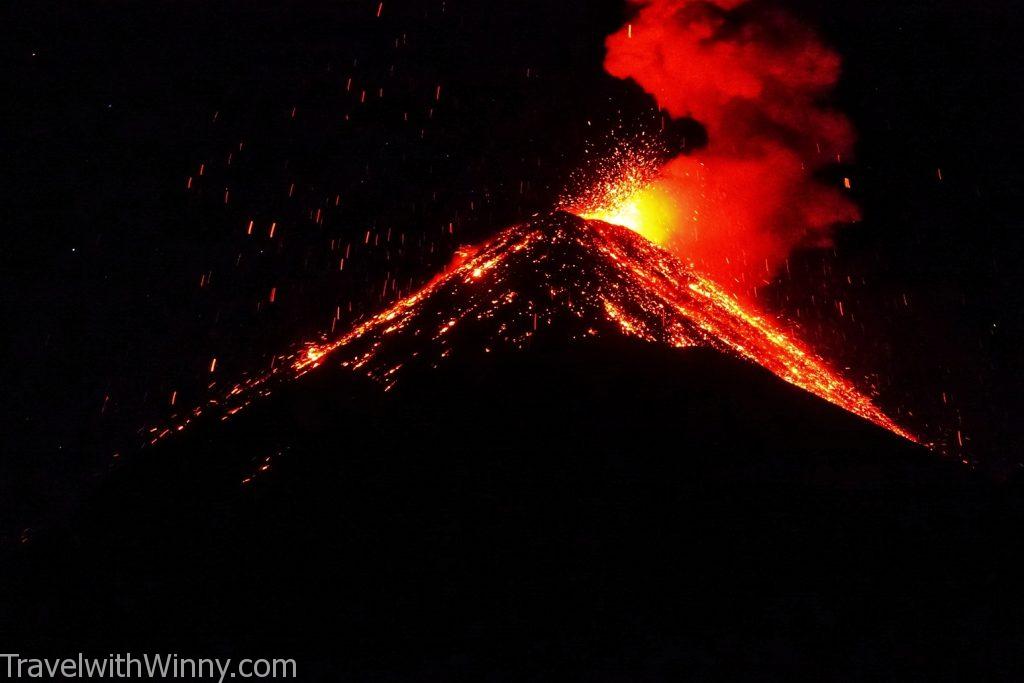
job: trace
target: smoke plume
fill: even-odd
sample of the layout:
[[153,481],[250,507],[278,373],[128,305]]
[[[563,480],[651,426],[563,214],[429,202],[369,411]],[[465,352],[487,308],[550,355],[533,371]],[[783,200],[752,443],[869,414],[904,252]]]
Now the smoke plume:
[[707,146],[691,154],[675,156],[665,165],[650,192],[669,198],[678,210],[677,223],[665,240],[667,246],[737,291],[748,291],[768,280],[793,248],[805,244],[826,244],[833,225],[858,219],[858,211],[839,188],[816,180],[815,171],[848,158],[853,142],[853,130],[845,115],[822,104],[839,77],[840,59],[812,30],[784,11],[757,0],[634,0],[639,7],[635,19],[607,39],[606,71],[615,77],[634,79],[670,117],[697,119],[707,129]]

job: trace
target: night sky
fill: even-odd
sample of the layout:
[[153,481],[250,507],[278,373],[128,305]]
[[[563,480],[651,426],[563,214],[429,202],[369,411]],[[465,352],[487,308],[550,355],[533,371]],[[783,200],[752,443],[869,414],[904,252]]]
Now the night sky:
[[[555,204],[571,173],[587,163],[586,149],[650,129],[660,121],[652,100],[633,84],[612,79],[602,69],[603,41],[628,15],[622,2],[469,2],[465,0],[312,2],[155,0],[62,3],[43,0],[4,6],[5,62],[14,87],[5,102],[3,288],[5,417],[0,450],[0,532],[13,533],[61,510],[107,471],[113,452],[130,453],[141,429],[177,406],[194,404],[267,366],[276,353],[350,323],[417,287],[446,264],[456,249]],[[1019,116],[1022,104],[1021,13],[1011,0],[786,3],[843,55],[845,69],[835,100],[858,130],[857,159],[834,172],[849,177],[864,220],[838,233],[834,248],[796,252],[786,273],[760,295],[764,306],[801,324],[808,341],[856,379],[870,377],[880,390],[881,405],[938,446],[940,456],[966,460],[998,477],[1014,476],[1024,462],[1019,424],[1024,277]]]

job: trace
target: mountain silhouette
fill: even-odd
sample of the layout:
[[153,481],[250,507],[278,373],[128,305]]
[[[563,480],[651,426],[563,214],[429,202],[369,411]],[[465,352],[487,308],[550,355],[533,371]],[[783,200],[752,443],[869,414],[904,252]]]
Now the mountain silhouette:
[[972,676],[1011,677],[1021,662],[1019,492],[935,455],[892,430],[898,428],[844,383],[821,363],[765,321],[732,307],[701,279],[624,229],[555,213],[506,231],[461,258],[425,288],[331,342],[307,347],[292,358],[293,381],[268,381],[226,402],[118,466],[72,518],[4,551],[2,631],[9,652],[175,652],[197,656],[295,657],[301,680],[653,680],[936,679]]
[[[540,337],[552,337],[569,342],[588,338],[624,335],[675,348],[703,346],[759,364],[781,378],[896,433],[913,439],[848,381],[836,373],[776,323],[745,306],[716,284],[635,232],[624,227],[556,211],[502,231],[485,244],[460,250],[449,267],[419,290],[329,342],[308,345],[300,352],[280,357],[276,370],[234,387],[209,405],[227,417],[239,412],[278,378],[304,374],[324,364],[339,364],[373,378],[390,390],[409,367],[437,367],[455,354],[526,348]],[[170,426],[152,429],[154,443],[188,425],[202,410],[189,413]]]

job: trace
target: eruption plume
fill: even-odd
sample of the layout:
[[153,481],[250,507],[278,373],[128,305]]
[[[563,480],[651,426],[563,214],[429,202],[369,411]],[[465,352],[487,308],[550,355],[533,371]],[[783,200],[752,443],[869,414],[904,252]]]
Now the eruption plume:
[[673,118],[693,118],[706,128],[708,145],[690,155],[679,154],[665,163],[650,182],[580,211],[586,215],[627,225],[686,259],[736,293],[742,295],[768,280],[795,246],[827,243],[831,226],[858,219],[858,210],[837,188],[823,184],[814,173],[847,157],[854,141],[851,126],[846,117],[821,103],[838,80],[840,57],[821,42],[814,32],[783,11],[752,0],[638,0],[639,10],[633,21],[607,39],[606,71],[615,77],[632,79],[656,99],[659,106]]

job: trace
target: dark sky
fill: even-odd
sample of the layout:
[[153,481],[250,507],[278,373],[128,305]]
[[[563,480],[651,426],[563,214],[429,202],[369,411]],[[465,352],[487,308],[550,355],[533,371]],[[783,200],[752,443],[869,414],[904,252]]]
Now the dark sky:
[[[72,498],[105,470],[111,452],[137,441],[134,430],[166,414],[173,392],[179,405],[191,405],[269,362],[275,353],[326,330],[340,308],[339,326],[422,282],[445,263],[460,243],[472,242],[524,215],[551,207],[568,175],[583,162],[583,148],[621,126],[627,135],[655,118],[652,102],[632,85],[612,80],[601,69],[603,37],[622,23],[623,2],[404,0],[370,1],[181,0],[49,2],[7,3],[0,18],[10,37],[4,47],[15,88],[5,107],[3,269],[5,423],[0,448],[0,530],[14,528]],[[1010,0],[975,2],[822,2],[784,2],[818,28],[846,59],[838,100],[859,130],[858,161],[846,168],[865,219],[838,236],[836,248],[794,255],[790,272],[765,294],[765,305],[801,322],[812,341],[856,376],[875,376],[885,407],[999,475],[1019,469],[1022,289],[1020,200],[1021,14]]]

